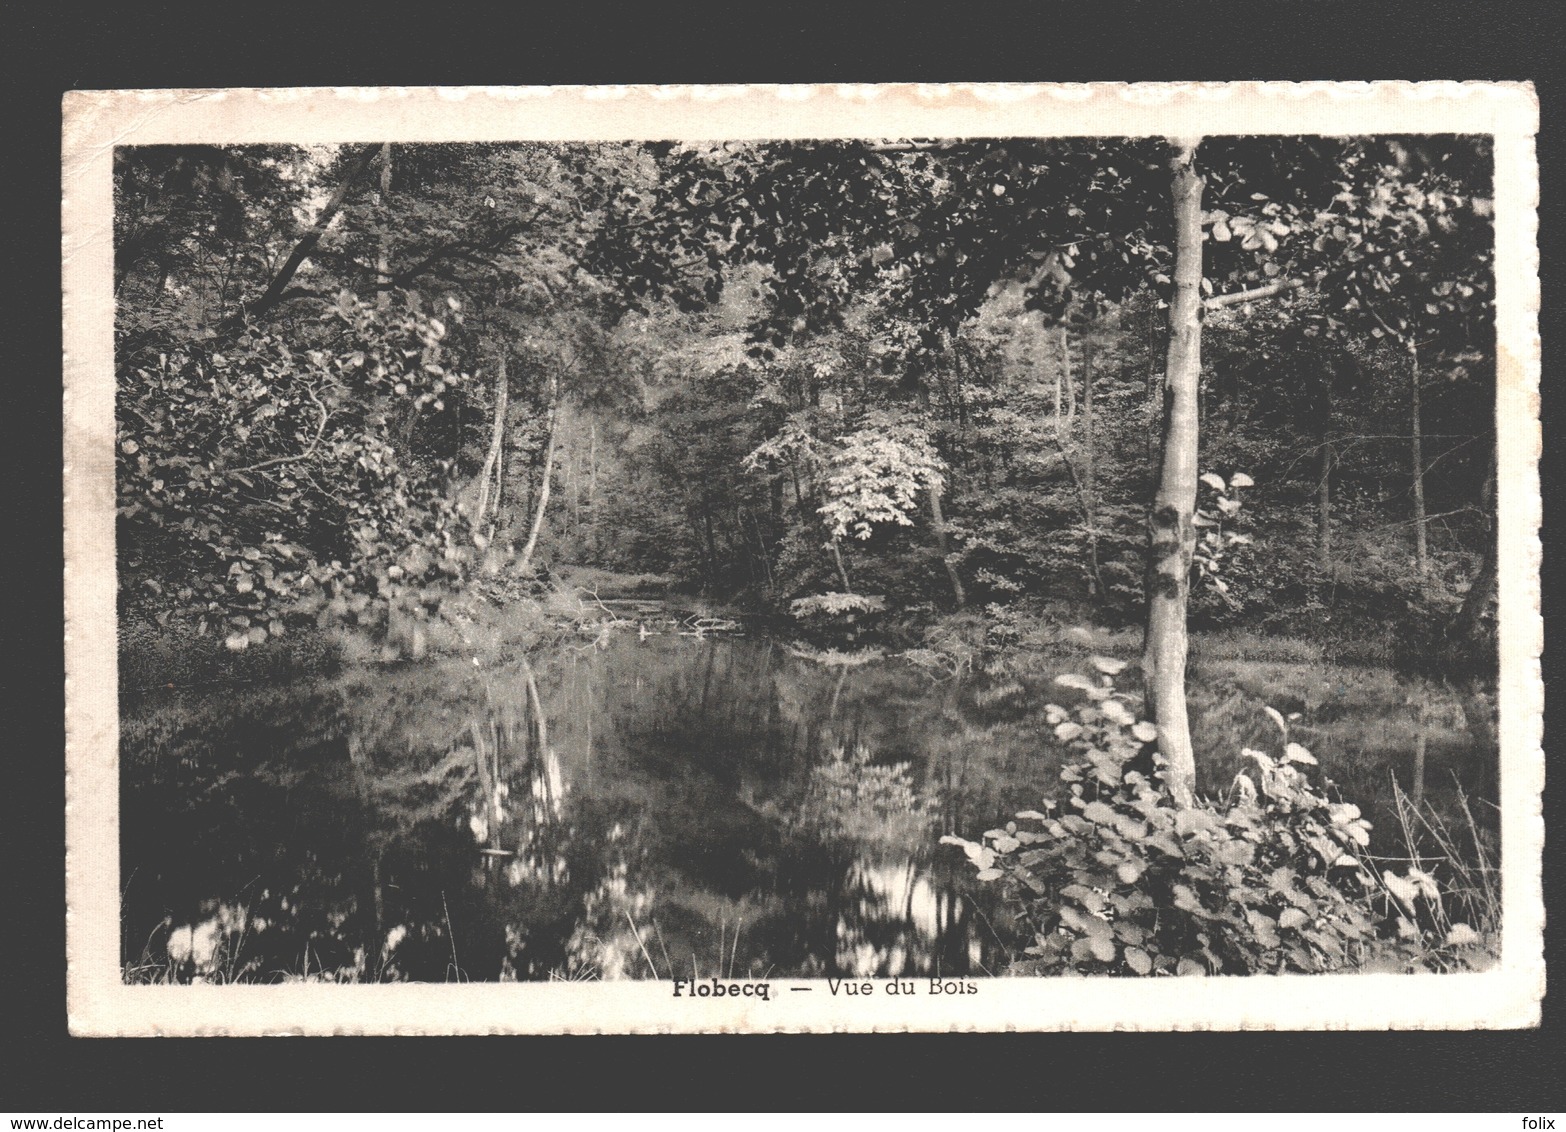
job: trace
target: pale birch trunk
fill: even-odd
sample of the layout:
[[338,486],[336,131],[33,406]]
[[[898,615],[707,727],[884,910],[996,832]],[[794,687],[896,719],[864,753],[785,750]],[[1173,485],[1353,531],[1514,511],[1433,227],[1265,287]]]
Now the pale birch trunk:
[[1411,461],[1415,554],[1416,568],[1421,577],[1428,576],[1430,567],[1427,539],[1427,528],[1424,486],[1424,466],[1422,448],[1421,373],[1416,339],[1411,327],[1406,342],[1411,364]]
[[517,571],[525,575],[530,569],[549,502],[557,438],[557,421],[559,394],[558,375],[551,371],[548,396],[550,405],[547,411],[547,438],[541,480],[529,536],[517,564]]
[[[483,526],[490,510],[490,491],[491,477],[497,475],[502,463],[505,423],[508,404],[508,382],[505,355],[503,350],[497,352],[497,368],[495,402],[491,441],[480,475],[480,490],[477,510],[473,520],[476,531],[483,531]],[[483,537],[488,541],[489,533],[484,532]]]
[[1188,655],[1187,610],[1195,534],[1193,522],[1197,494],[1199,425],[1197,399],[1201,360],[1201,285],[1203,266],[1201,215],[1204,180],[1195,168],[1196,141],[1177,141],[1172,181],[1175,240],[1174,289],[1169,314],[1170,334],[1165,375],[1161,466],[1149,520],[1150,555],[1147,585],[1147,618],[1143,664],[1147,706],[1158,731],[1158,748],[1165,762],[1165,778],[1177,805],[1191,805],[1195,792],[1195,760],[1190,733],[1185,682]]

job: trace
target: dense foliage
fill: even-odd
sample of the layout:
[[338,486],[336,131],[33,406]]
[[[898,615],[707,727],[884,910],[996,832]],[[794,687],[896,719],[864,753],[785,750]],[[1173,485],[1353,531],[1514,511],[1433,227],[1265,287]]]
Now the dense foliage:
[[289,617],[317,612],[345,620],[364,617],[374,593],[385,606],[438,604],[433,582],[460,576],[459,526],[447,490],[449,461],[405,458],[396,441],[400,423],[425,406],[440,412],[447,389],[460,387],[465,375],[441,366],[444,321],[413,306],[383,315],[345,291],[305,344],[257,329],[220,343],[196,341],[128,359],[121,388],[118,491],[125,564],[146,590],[199,612],[198,631],[223,633],[231,650],[283,634]]
[[[552,575],[570,568],[629,575],[772,614],[818,646],[881,637],[953,669],[1052,620],[1144,626],[1143,691],[1186,823],[1200,820],[1184,689],[1188,625],[1311,637],[1345,656],[1494,672],[1494,381],[1491,166],[1483,137],[1038,138],[789,142],[189,147],[119,149],[115,167],[118,548],[123,641],[150,625],[242,651],[314,625],[388,661],[474,640],[471,627],[497,604],[534,614]],[[1332,966],[1371,928],[1328,861],[1309,866],[1302,847],[1345,830],[1286,762],[1273,764],[1257,811],[1214,810],[1214,846],[1181,865],[1235,891],[1212,905],[1180,898],[1160,937],[1133,946],[1218,969]],[[1291,933],[1271,878],[1286,867],[1349,935],[1244,952],[1235,933]],[[1085,804],[1164,812],[1147,767]],[[1239,813],[1266,830],[1261,841],[1220,834]],[[1230,904],[1273,917],[1273,926],[1228,918]],[[1265,879],[1237,856],[1253,851],[1269,861]],[[1155,878],[1163,866],[1124,847]]]
[[[116,154],[122,584],[128,606],[250,642],[304,614],[384,625],[389,606],[434,607],[426,583],[571,562],[647,574],[775,610],[835,593],[881,600],[920,619],[945,610],[1049,603],[1117,624],[1142,617],[1147,507],[1157,469],[1172,248],[1162,141],[1008,140],[596,146],[148,147]],[[1203,468],[1255,476],[1222,585],[1193,592],[1193,623],[1361,636],[1373,648],[1396,620],[1418,656],[1452,624],[1493,540],[1488,151],[1479,139],[1215,138],[1203,143],[1206,320],[1201,390]]]
[[962,847],[982,881],[1001,883],[1026,939],[1012,973],[1175,975],[1304,973],[1349,970],[1448,970],[1487,966],[1499,951],[1494,923],[1473,926],[1450,916],[1484,914],[1483,907],[1454,908],[1434,875],[1411,863],[1401,875],[1369,858],[1370,826],[1353,803],[1333,801],[1307,774],[1317,761],[1302,745],[1290,741],[1288,720],[1269,708],[1281,731],[1280,754],[1245,749],[1254,770],[1237,775],[1227,797],[1193,806],[1175,805],[1164,782],[1163,761],[1152,746],[1159,731],[1116,698],[1112,677],[1123,663],[1096,657],[1100,672],[1056,678],[1083,696],[1074,710],[1051,705],[1056,737],[1071,744],[1073,755],[1059,773],[1065,792],[973,841],[949,834],[941,840]]

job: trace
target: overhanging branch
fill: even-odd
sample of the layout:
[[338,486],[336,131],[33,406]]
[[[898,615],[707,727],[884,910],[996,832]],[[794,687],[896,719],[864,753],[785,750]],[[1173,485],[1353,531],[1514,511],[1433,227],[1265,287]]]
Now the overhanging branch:
[[1298,279],[1283,279],[1261,286],[1241,291],[1209,297],[1204,304],[1207,309],[1218,309],[1273,297],[1283,293],[1301,288],[1305,285],[1305,281]]
[[227,320],[225,328],[231,330],[236,329],[248,318],[257,318],[279,303],[295,274],[312,253],[320,239],[340,209],[353,185],[381,152],[381,145],[367,146],[326,203],[310,228],[298,242],[263,294]]

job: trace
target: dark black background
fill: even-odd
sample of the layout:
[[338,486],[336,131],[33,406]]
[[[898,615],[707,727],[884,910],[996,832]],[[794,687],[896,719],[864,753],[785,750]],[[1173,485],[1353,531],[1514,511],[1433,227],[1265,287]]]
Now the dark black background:
[[[0,745],[0,884],[0,1109],[18,1113],[326,1110],[793,1109],[1500,1110],[1556,1113],[1566,1108],[1559,996],[1546,999],[1542,1031],[1487,1034],[950,1035],[262,1040],[70,1039],[65,1032],[64,947],[58,240],[60,94],[71,88],[689,82],[1045,81],[1403,79],[1534,80],[1541,96],[1541,239],[1544,266],[1545,608],[1548,633],[1558,605],[1550,587],[1561,471],[1548,451],[1562,424],[1552,389],[1559,302],[1560,87],[1553,64],[1566,53],[1558,2],[1455,3],[1448,0],[1254,0],[1246,4],[1183,0],[1038,0],[1009,10],[968,3],[881,6],[734,3],[710,13],[671,5],[527,4],[8,4],[0,15],[4,217],[0,427],[5,525],[1,530]],[[1559,910],[1559,834],[1546,847],[1546,903]],[[1546,828],[1563,813],[1558,769],[1546,790]],[[1557,727],[1546,726],[1546,759],[1553,760]],[[1559,929],[1548,933],[1550,959],[1559,958]],[[1546,682],[1559,665],[1547,649]]]

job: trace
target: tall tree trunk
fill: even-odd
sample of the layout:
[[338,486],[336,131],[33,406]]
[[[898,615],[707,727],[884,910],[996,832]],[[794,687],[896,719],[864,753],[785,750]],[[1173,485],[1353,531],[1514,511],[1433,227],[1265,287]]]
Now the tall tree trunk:
[[1318,567],[1324,573],[1331,569],[1332,560],[1331,501],[1331,474],[1333,466],[1333,449],[1329,439],[1321,442],[1318,487],[1318,512],[1317,516],[1318,554]]
[[1427,751],[1427,737],[1422,728],[1416,736],[1411,801],[1416,809],[1422,805],[1424,796],[1425,775]]
[[546,425],[547,437],[542,474],[529,536],[517,564],[517,572],[525,575],[530,569],[549,502],[557,438],[557,418],[559,403],[559,375],[551,368],[548,393],[548,405]]
[[1054,369],[1053,398],[1053,412],[1056,431],[1058,435],[1062,431],[1064,406],[1063,391],[1063,365]]
[[1317,405],[1319,454],[1317,496],[1317,562],[1319,571],[1324,575],[1331,569],[1333,552],[1331,523],[1332,513],[1332,490],[1331,479],[1336,457],[1332,439],[1333,411],[1333,367],[1323,363],[1316,371],[1318,400]]
[[1076,411],[1076,393],[1072,371],[1068,329],[1062,325],[1059,329],[1059,340],[1061,359],[1061,374],[1064,385],[1065,420],[1068,424],[1074,419]]
[[1083,375],[1083,417],[1085,446],[1084,465],[1084,506],[1089,548],[1090,574],[1094,599],[1103,599],[1104,589],[1099,567],[1096,510],[1095,427],[1094,413],[1092,356],[1089,340],[1085,334],[1082,339]]
[[941,503],[941,489],[932,485],[928,492],[933,530],[943,565],[952,586],[957,610],[965,609],[966,601],[965,590],[949,549],[948,534]]
[[1496,596],[1498,584],[1497,542],[1492,531],[1479,571],[1475,577],[1453,622],[1453,635],[1464,642],[1472,642],[1478,638],[1479,626],[1485,611]]
[[[384,310],[389,304],[391,298],[390,287],[392,282],[390,269],[389,238],[387,227],[383,224],[378,243],[377,268],[377,307]],[[380,156],[379,203],[383,211],[389,210],[389,196],[392,179],[392,145],[388,142],[381,145]]]
[[505,502],[506,472],[508,459],[515,455],[506,451],[502,440],[502,447],[497,460],[495,472],[494,497],[492,505],[493,525],[496,530],[505,531],[508,525],[505,510]]
[[596,416],[590,419],[590,428],[588,458],[587,502],[590,541],[592,553],[596,556],[600,552],[601,529],[596,501],[598,473]]
[[1201,212],[1204,181],[1195,168],[1196,141],[1178,141],[1172,165],[1172,195],[1175,237],[1174,290],[1169,313],[1170,335],[1165,374],[1161,469],[1149,518],[1150,553],[1147,586],[1147,618],[1143,663],[1147,706],[1158,729],[1158,749],[1166,763],[1165,777],[1176,803],[1187,806],[1194,801],[1195,763],[1190,734],[1185,685],[1188,644],[1186,616],[1195,539],[1194,517],[1198,478],[1198,442],[1197,395],[1201,362],[1201,283],[1203,267]]
[[1490,465],[1481,490],[1481,507],[1485,509],[1486,520],[1484,526],[1486,544],[1480,567],[1451,625],[1448,636],[1467,645],[1477,643],[1479,636],[1479,627],[1484,614],[1496,596],[1498,584],[1498,540],[1494,517],[1496,513],[1494,496],[1495,476],[1495,450],[1492,444],[1489,456]]
[[1148,365],[1145,379],[1146,397],[1150,419],[1146,430],[1146,457],[1149,480],[1156,480],[1158,472],[1159,436],[1162,421],[1161,404],[1155,408],[1155,396],[1161,391],[1157,382],[1156,357],[1156,307],[1149,305],[1146,338]]
[[[952,586],[957,610],[965,609],[966,601],[965,590],[950,551],[949,538],[942,505],[942,487],[932,486],[928,490],[932,529],[945,571]],[[918,392],[921,408],[926,416],[930,416],[931,400],[928,386],[925,380],[921,380]]]
[[477,509],[473,519],[476,530],[483,532],[483,537],[488,540],[490,532],[482,530],[490,509],[491,487],[491,476],[498,477],[502,462],[505,425],[508,402],[508,383],[505,352],[497,349],[497,364],[494,411],[490,445],[480,475],[480,491]]
[[569,481],[571,488],[571,505],[570,510],[573,527],[579,524],[583,495],[583,483],[581,451],[579,441],[579,426],[573,424],[570,447]]
[[719,581],[718,568],[718,557],[716,549],[713,521],[709,502],[704,499],[702,508],[704,532],[707,551],[707,569],[710,591],[716,595]]
[[1411,463],[1416,567],[1421,577],[1428,576],[1429,572],[1424,485],[1424,467],[1422,449],[1421,375],[1417,344],[1414,333],[1411,328],[1406,341],[1411,365]]

